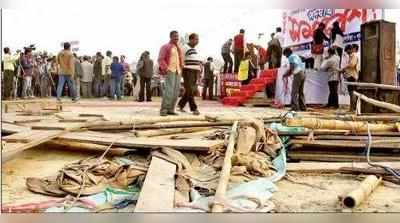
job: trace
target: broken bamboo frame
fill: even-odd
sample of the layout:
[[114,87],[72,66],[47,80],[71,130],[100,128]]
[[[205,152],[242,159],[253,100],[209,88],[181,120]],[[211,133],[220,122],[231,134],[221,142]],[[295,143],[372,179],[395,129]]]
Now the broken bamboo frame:
[[350,192],[343,200],[343,205],[348,208],[355,208],[368,198],[369,196],[376,188],[381,182],[383,178],[378,178],[374,175],[370,175],[367,177],[362,181],[360,186],[356,189]]
[[368,132],[368,125],[371,132],[398,131],[395,124],[369,124],[366,122],[347,121],[333,120],[326,120],[314,118],[292,118],[290,119],[286,119],[285,124],[291,127],[303,127],[311,129],[318,129],[341,130],[349,130],[355,132]]
[[354,90],[353,94],[360,99],[364,101],[377,107],[383,108],[389,110],[400,113],[400,106],[399,106],[389,103],[383,101],[379,101],[368,97],[362,94],[355,91]]
[[225,153],[224,162],[222,169],[220,173],[220,177],[219,181],[214,198],[214,203],[212,208],[212,212],[223,212],[224,207],[223,203],[229,181],[232,164],[231,158],[232,158],[234,151],[235,144],[236,142],[238,125],[238,121],[235,121],[232,127],[231,132],[229,138],[229,142]]

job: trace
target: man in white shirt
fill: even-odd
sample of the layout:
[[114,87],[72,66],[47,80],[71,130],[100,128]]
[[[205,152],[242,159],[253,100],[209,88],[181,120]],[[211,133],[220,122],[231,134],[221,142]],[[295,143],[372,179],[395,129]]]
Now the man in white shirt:
[[92,83],[94,75],[93,70],[93,64],[89,63],[89,59],[87,56],[83,56],[83,61],[81,65],[82,69],[81,86],[82,93],[82,97],[87,98],[91,98],[92,96]]
[[106,57],[102,60],[102,71],[103,79],[102,96],[105,97],[109,96],[108,97],[112,98],[111,91],[111,69],[110,69],[112,62],[112,53],[111,51],[107,51],[106,53]]

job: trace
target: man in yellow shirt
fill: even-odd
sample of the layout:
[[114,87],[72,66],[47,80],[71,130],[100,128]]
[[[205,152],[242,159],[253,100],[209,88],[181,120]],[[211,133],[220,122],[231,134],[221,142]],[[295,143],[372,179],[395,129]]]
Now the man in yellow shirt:
[[2,74],[3,74],[2,78],[3,82],[2,89],[3,90],[2,94],[2,98],[3,100],[7,100],[11,98],[13,86],[13,82],[15,67],[15,60],[11,53],[10,49],[6,46],[3,51],[4,52],[3,63],[3,67]]

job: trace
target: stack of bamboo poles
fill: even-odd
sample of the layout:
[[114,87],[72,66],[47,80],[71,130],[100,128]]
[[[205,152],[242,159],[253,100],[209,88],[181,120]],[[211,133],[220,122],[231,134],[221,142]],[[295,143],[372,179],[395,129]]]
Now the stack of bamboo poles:
[[[279,136],[290,136],[288,157],[292,160],[299,161],[326,161],[330,162],[351,161],[359,162],[366,161],[366,148],[369,141],[371,144],[371,161],[400,161],[400,140],[399,121],[400,115],[393,115],[391,116],[357,116],[353,117],[349,116],[332,116],[326,117],[320,116],[317,118],[311,116],[300,118],[287,119],[284,125],[292,127],[304,127],[305,131],[292,133],[288,132],[279,132]],[[371,138],[367,137],[370,130]],[[348,121],[350,120],[358,120],[356,121]]]

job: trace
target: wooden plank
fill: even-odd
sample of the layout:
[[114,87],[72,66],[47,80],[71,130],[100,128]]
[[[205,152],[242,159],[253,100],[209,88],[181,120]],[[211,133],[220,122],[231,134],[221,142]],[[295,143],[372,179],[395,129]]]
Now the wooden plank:
[[[329,154],[317,152],[308,153],[302,152],[288,152],[288,157],[293,160],[312,161],[334,162],[363,162],[367,161],[365,155],[339,154]],[[377,162],[389,162],[400,161],[400,156],[383,156],[371,155],[371,160]]]
[[[336,140],[355,141],[366,142],[367,139],[368,141],[368,136],[347,135],[318,135],[313,137],[314,140]],[[395,138],[397,137],[389,137],[379,136],[375,136],[374,135],[373,140],[390,140],[397,139]],[[292,139],[307,140],[308,138],[308,136],[296,136]],[[397,138],[398,139],[400,139],[400,137]]]
[[161,139],[142,137],[144,138],[137,138],[126,135],[95,132],[86,131],[88,132],[74,132],[66,133],[58,138],[63,139],[80,142],[94,143],[104,145],[110,145],[112,142],[114,146],[117,146],[131,148],[145,148],[149,149],[153,148],[168,147],[174,148],[179,150],[202,151],[208,151],[211,149],[215,149],[223,147],[224,141],[222,140],[214,140],[192,139],[182,139],[178,140],[168,139]]
[[37,123],[32,123],[28,125],[31,126],[32,129],[37,130],[69,130],[74,129],[85,124],[86,123],[71,123],[53,122],[41,122]]
[[[308,173],[336,173],[340,170],[339,169],[344,167],[351,168],[369,168],[371,167],[368,163],[364,162],[356,163],[350,162],[302,162],[300,163],[287,163],[287,172]],[[391,167],[395,169],[400,169],[400,162],[377,162],[376,164],[387,166]]]
[[135,208],[134,212],[172,212],[174,207],[175,187],[175,183],[176,165],[162,159],[153,156],[141,191]]
[[2,161],[3,163],[8,161],[14,157],[18,153],[36,146],[55,138],[65,133],[64,131],[47,131],[47,134],[43,134],[43,132],[38,133],[37,137],[36,135],[35,137],[36,139],[27,143],[7,143],[2,151]]
[[6,123],[2,122],[1,125],[1,132],[7,134],[11,134],[20,132],[29,131],[30,129],[30,127],[21,126],[8,123]]

